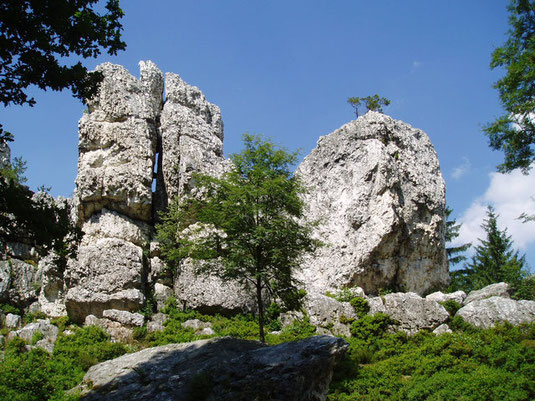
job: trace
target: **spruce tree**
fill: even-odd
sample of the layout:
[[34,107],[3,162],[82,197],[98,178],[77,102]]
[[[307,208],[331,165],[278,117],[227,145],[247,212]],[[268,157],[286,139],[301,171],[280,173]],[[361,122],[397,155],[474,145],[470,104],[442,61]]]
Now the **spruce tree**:
[[[462,254],[471,247],[471,243],[467,243],[459,246],[452,246],[446,247],[446,251],[450,267],[464,261],[468,258]],[[457,224],[456,219],[449,219],[452,212],[452,208],[446,207],[445,212],[446,223],[445,242],[450,243],[459,236],[459,231],[462,224]]]
[[493,283],[502,282],[508,282],[513,288],[517,287],[526,275],[526,267],[525,256],[520,256],[518,251],[513,250],[513,243],[506,229],[500,230],[497,224],[497,216],[493,208],[489,206],[487,210],[487,216],[482,226],[486,233],[486,239],[480,239],[480,244],[475,247],[475,253],[470,262],[466,265],[464,269],[457,271],[453,277],[454,285],[460,289],[467,291],[479,289]]

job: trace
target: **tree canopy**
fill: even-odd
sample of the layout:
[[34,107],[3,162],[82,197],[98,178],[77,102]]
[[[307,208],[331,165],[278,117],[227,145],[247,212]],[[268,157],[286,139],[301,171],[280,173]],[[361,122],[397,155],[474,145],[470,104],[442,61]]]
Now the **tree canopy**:
[[[4,106],[27,104],[31,106],[35,103],[34,99],[28,96],[27,89],[32,84],[44,90],[48,88],[58,91],[69,87],[75,96],[82,99],[94,93],[102,77],[98,72],[89,73],[80,61],[69,66],[67,58],[73,56],[85,58],[97,57],[104,48],[111,56],[126,48],[126,44],[120,40],[122,27],[119,21],[123,14],[118,0],[107,0],[104,6],[105,13],[96,12],[99,0],[5,0],[0,5],[0,101]],[[10,134],[3,131],[0,124],[0,139],[7,140],[13,139]]]
[[359,107],[364,106],[368,110],[383,113],[383,109],[382,106],[387,106],[391,103],[390,100],[384,97],[380,97],[376,94],[372,96],[362,97],[351,97],[347,99],[347,103],[351,105],[354,109],[357,117],[359,116]]
[[498,91],[505,113],[494,121],[485,127],[485,132],[490,141],[490,145],[493,149],[505,151],[505,161],[497,168],[502,172],[508,172],[519,167],[526,174],[535,158],[535,67],[535,4],[535,0],[512,0],[508,6],[509,14],[509,37],[503,46],[496,48],[492,54],[491,68],[503,67],[506,72],[505,76],[496,82],[494,86]]
[[163,257],[176,267],[186,258],[204,262],[197,265],[199,272],[215,274],[225,280],[233,280],[254,291],[257,302],[261,340],[264,341],[264,292],[280,300],[289,308],[295,308],[301,295],[294,274],[304,253],[315,251],[320,242],[313,239],[311,232],[314,223],[302,222],[304,204],[300,197],[305,189],[297,176],[292,175],[291,166],[297,161],[297,154],[278,148],[271,142],[260,137],[244,134],[245,150],[230,157],[234,167],[220,178],[200,174],[196,176],[197,194],[173,201],[168,212],[162,216],[162,222],[157,228],[157,237],[161,244]]

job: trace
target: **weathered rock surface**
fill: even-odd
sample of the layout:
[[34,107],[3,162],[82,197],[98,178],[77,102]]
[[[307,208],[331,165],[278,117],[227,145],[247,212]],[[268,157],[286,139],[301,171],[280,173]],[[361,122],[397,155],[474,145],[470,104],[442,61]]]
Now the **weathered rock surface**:
[[308,294],[304,301],[304,308],[307,312],[311,323],[318,328],[318,333],[323,334],[331,334],[345,336],[350,336],[350,325],[347,323],[341,323],[340,320],[347,322],[358,318],[353,307],[347,302],[339,302],[333,298],[318,294]]
[[400,323],[396,328],[404,331],[410,335],[414,334],[423,329],[432,330],[444,323],[448,320],[449,314],[443,306],[434,301],[425,299],[414,293],[393,293],[388,294],[383,297],[377,297],[369,300],[370,310],[370,314],[375,314],[379,312],[385,313]]
[[89,315],[85,317],[84,326],[96,326],[100,328],[110,335],[112,341],[126,342],[130,342],[133,338],[133,330],[129,327],[124,326],[122,323],[105,318],[99,318],[93,315]]
[[53,350],[53,346],[58,335],[58,327],[51,324],[49,319],[38,319],[37,322],[31,323],[19,330],[10,332],[8,336],[9,341],[15,337],[18,337],[24,340],[28,343],[31,343],[33,338],[36,333],[40,333],[43,335],[43,339],[39,341],[36,345],[42,348],[46,349],[51,352]]
[[18,329],[21,325],[21,316],[15,314],[9,313],[8,313],[5,318],[5,322],[4,323],[5,327]]
[[148,349],[96,365],[89,369],[81,385],[85,401],[108,400],[160,400],[174,400],[195,399],[193,383],[203,378],[207,383],[202,390],[209,393],[203,400],[212,401],[255,400],[260,394],[267,400],[293,400],[308,401],[325,400],[334,365],[345,353],[348,344],[338,338],[321,336],[268,348],[258,342],[226,338],[203,340],[185,344],[174,344]]
[[434,334],[439,335],[447,333],[452,333],[452,331],[447,324],[442,324],[439,326],[434,330],[433,331]]
[[156,153],[157,137],[156,125],[163,100],[163,75],[151,61],[140,63],[140,79],[136,79],[122,66],[105,63],[96,68],[105,76],[97,95],[88,101],[89,113],[85,114],[79,122],[79,156],[75,195],[80,221],[84,222],[94,213],[105,207],[136,219],[150,221],[152,217],[152,191],[153,171]]
[[517,301],[511,299],[498,296],[493,296],[489,298],[476,300],[472,301],[458,310],[456,315],[461,316],[465,321],[479,328],[488,328],[492,327],[497,323],[509,322],[514,325],[535,321],[535,301],[529,301],[525,300]]
[[463,302],[465,306],[466,305],[472,302],[481,300],[489,298],[495,296],[506,298],[510,298],[509,292],[509,285],[504,282],[498,283],[492,284],[481,289],[470,292]]
[[315,235],[327,245],[319,249],[317,256],[307,258],[301,279],[310,287],[322,291],[357,285],[369,293],[376,293],[378,289],[395,287],[420,294],[447,283],[449,279],[444,244],[444,225],[445,187],[436,153],[427,135],[422,131],[377,112],[369,112],[319,140],[317,146],[298,168],[297,173],[309,189],[303,200],[308,207],[306,219],[321,221]]
[[38,296],[41,284],[42,276],[41,272],[36,266],[17,259],[0,260],[0,302],[4,302],[9,301],[9,303],[22,307],[26,307],[36,300]]
[[436,302],[445,302],[451,300],[452,300],[462,305],[464,300],[466,297],[466,293],[463,291],[458,291],[451,293],[443,293],[440,291],[432,293],[426,296],[426,299],[435,301]]

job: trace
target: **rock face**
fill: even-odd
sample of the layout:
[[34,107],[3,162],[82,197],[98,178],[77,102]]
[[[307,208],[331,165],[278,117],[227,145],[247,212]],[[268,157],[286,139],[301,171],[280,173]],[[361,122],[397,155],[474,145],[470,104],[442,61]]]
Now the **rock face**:
[[479,290],[471,291],[468,295],[464,300],[464,306],[472,302],[486,299],[495,296],[510,298],[509,292],[509,285],[504,282],[489,285]]
[[[79,159],[75,193],[73,202],[77,221],[84,234],[75,259],[70,260],[63,278],[64,302],[68,313],[74,321],[83,322],[86,316],[91,315],[101,318],[105,310],[137,311],[146,303],[147,294],[155,291],[154,286],[159,283],[157,301],[161,307],[165,301],[164,297],[172,294],[173,279],[168,278],[160,260],[151,254],[150,244],[153,234],[156,214],[189,186],[192,174],[196,171],[220,175],[226,163],[222,155],[223,126],[219,107],[208,103],[198,88],[190,86],[174,74],[166,74],[166,102],[163,98],[164,81],[162,72],[150,61],[140,63],[140,79],[135,78],[124,67],[106,63],[98,67],[104,78],[97,95],[88,102],[89,110],[79,121]],[[52,296],[42,300],[44,308],[59,312],[55,305],[57,296],[54,291],[63,285],[53,285]],[[177,287],[190,278],[187,274],[183,279],[178,275],[176,279]],[[203,296],[193,292],[192,298]],[[156,191],[152,192],[154,178]]]
[[489,328],[498,323],[508,322],[514,325],[528,322],[535,321],[535,301],[529,301],[525,300],[517,301],[511,299],[498,296],[492,296],[491,298],[476,300],[469,303],[457,311],[457,315],[461,316],[464,320],[473,325],[480,328]]
[[360,286],[368,293],[375,293],[381,288],[400,288],[422,294],[447,283],[449,279],[444,246],[444,225],[445,187],[436,153],[427,135],[422,131],[377,112],[369,112],[319,140],[317,146],[298,168],[297,173],[309,189],[303,200],[308,207],[307,219],[321,221],[315,235],[327,244],[305,262],[301,278],[310,290],[336,289],[345,286]]
[[268,348],[258,342],[226,338],[203,340],[185,344],[173,344],[147,349],[96,365],[89,369],[80,387],[85,401],[108,400],[158,400],[163,401],[170,400],[200,399],[212,401],[255,400],[260,394],[267,400],[287,400],[314,401],[325,400],[335,363],[342,357],[347,348],[347,343],[337,338],[321,336]]
[[41,284],[41,271],[33,265],[17,259],[6,260],[0,261],[0,302],[8,302],[23,308],[29,306],[32,302],[36,300],[38,295]]

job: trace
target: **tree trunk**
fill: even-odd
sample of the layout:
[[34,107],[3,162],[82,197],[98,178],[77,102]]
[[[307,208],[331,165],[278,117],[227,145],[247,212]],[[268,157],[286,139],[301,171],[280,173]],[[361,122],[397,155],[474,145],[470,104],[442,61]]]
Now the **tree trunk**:
[[262,297],[262,283],[260,278],[257,278],[256,286],[257,294],[258,315],[259,317],[259,327],[260,341],[265,344],[264,329],[264,307]]

